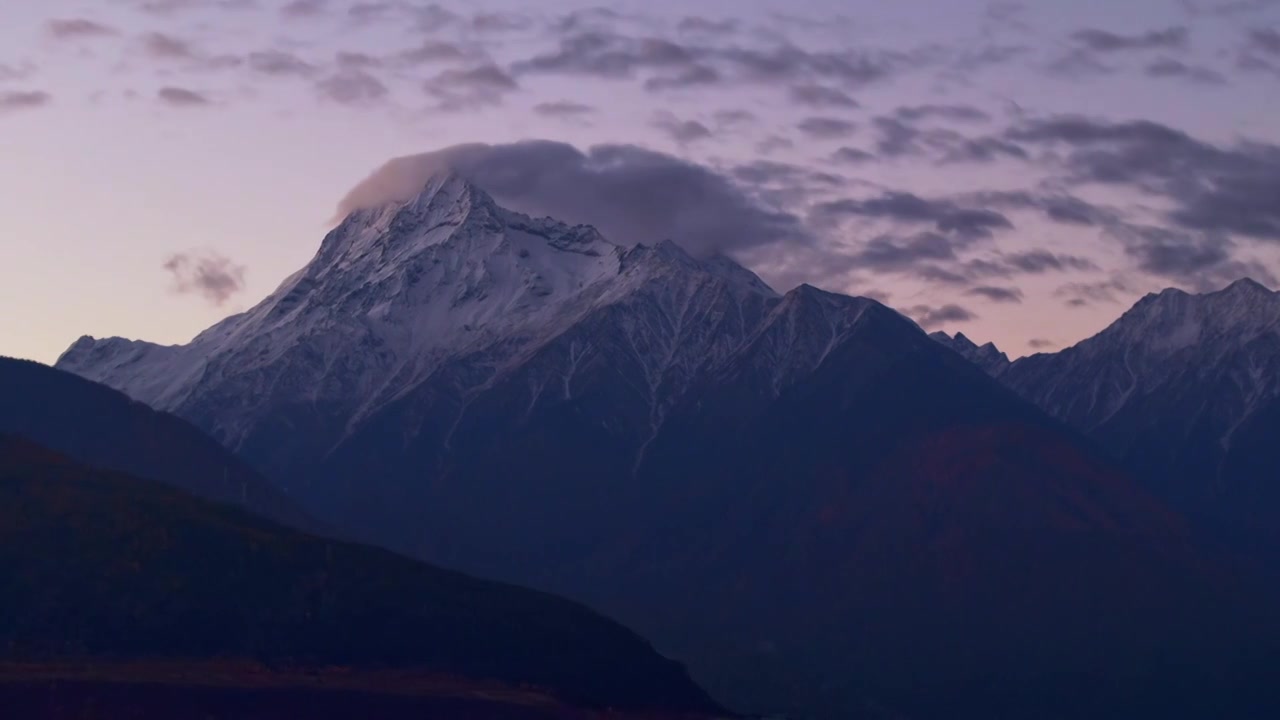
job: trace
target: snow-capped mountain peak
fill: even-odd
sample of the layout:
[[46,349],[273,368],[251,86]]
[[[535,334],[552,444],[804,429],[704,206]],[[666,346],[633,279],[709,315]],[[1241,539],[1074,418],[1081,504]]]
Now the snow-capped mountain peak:
[[[636,332],[675,334],[636,342],[670,342],[668,367],[699,368],[707,359],[678,360],[675,355],[694,352],[687,334],[692,319],[708,311],[732,320],[733,337],[742,337],[763,306],[779,296],[756,276],[727,257],[695,258],[671,240],[626,249],[611,242],[592,227],[524,215],[500,207],[489,194],[459,175],[445,172],[431,177],[414,198],[352,212],[325,237],[313,260],[252,309],[213,325],[185,346],[165,347],[120,339],[80,339],[59,360],[60,367],[113,386],[150,405],[191,417],[233,448],[247,442],[254,429],[242,419],[260,417],[279,407],[310,407],[320,416],[338,417],[346,427],[416,387],[448,365],[464,361],[485,368],[456,389],[464,396],[489,385],[598,310],[622,304],[647,316]],[[727,336],[709,354],[716,357],[733,349]]]

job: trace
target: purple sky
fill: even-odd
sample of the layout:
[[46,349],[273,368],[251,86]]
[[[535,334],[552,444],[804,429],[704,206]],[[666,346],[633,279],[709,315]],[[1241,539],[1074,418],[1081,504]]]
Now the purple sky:
[[[626,197],[604,198],[619,218],[648,212],[645,164],[680,169],[696,182],[715,186],[718,202],[671,208],[670,221],[629,225],[613,234],[630,237],[654,226],[695,250],[713,245],[734,255],[782,291],[800,282],[881,298],[932,329],[960,330],[1017,354],[1073,343],[1105,326],[1140,295],[1163,287],[1214,288],[1245,274],[1276,288],[1280,267],[1280,2],[1273,0],[984,1],[980,0],[654,0],[602,3],[301,0],[49,0],[1,3],[0,26],[0,353],[50,362],[83,333],[181,343],[223,316],[249,307],[311,258],[343,195],[386,160],[466,143],[491,143],[483,158],[522,177],[552,161],[515,141],[537,139],[572,144],[587,155],[555,154],[565,174],[610,156],[593,145],[634,145],[651,150],[611,169]],[[570,185],[552,191],[506,188],[533,206],[592,214],[561,196],[578,190]]]

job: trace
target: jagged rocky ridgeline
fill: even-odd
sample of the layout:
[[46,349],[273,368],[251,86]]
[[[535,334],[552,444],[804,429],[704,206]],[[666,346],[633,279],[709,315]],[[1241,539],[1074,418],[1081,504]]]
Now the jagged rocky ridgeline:
[[1011,362],[990,343],[979,348],[962,336],[934,335],[1048,413],[1095,439],[1162,499],[1258,556],[1262,562],[1274,568],[1280,559],[1280,430],[1280,295],[1249,279],[1242,279],[1219,291],[1196,295],[1173,289],[1146,296],[1102,332],[1060,352],[1033,355]]

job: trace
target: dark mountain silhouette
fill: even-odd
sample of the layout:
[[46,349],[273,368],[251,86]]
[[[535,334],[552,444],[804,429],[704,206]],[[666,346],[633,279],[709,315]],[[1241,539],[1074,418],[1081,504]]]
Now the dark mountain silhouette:
[[609,611],[691,665],[696,678],[736,709],[826,717],[1086,717],[1199,709],[1268,710],[1278,619],[1263,590],[1213,551],[1197,547],[1183,522],[1084,439],[930,338],[911,321],[878,303],[802,287],[780,296],[727,258],[693,258],[672,243],[617,249],[591,230],[515,216],[457,177],[435,178],[413,202],[354,214],[326,238],[315,260],[256,308],[218,324],[182,348],[83,337],[59,363],[188,418],[276,477],[321,516],[366,538],[444,565],[565,594]]
[[[716,709],[677,664],[659,656],[639,636],[583,607],[549,595],[440,570],[377,549],[307,536],[227,506],[214,505],[158,483],[88,468],[25,441],[0,436],[0,698],[31,686],[45,689],[52,680],[69,684],[55,702],[74,704],[80,696],[111,699],[113,688],[137,686],[120,703],[159,708],[206,718],[208,708],[176,700],[165,687],[190,683],[214,706],[255,707],[252,691],[263,690],[259,700],[285,709],[332,688],[334,701],[350,708],[354,701],[340,690],[364,697],[368,708],[391,707],[383,717],[418,717],[452,687],[476,687],[475,698],[515,696],[509,716],[480,704],[476,714],[497,717],[553,717],[544,705],[695,714]],[[532,697],[533,709],[518,714],[521,691]]]
[[998,379],[1051,414],[1089,435],[1161,499],[1274,567],[1280,559],[1280,444],[1274,441],[1280,437],[1280,295],[1247,278],[1217,292],[1195,295],[1172,289],[1146,297],[1100,334],[1059,352],[1025,357],[994,373]]
[[210,500],[242,505],[260,514],[296,527],[311,529],[319,527],[283,493],[242,460],[183,419],[157,411],[111,388],[35,362],[0,357],[0,433],[23,437],[83,463],[169,484]]

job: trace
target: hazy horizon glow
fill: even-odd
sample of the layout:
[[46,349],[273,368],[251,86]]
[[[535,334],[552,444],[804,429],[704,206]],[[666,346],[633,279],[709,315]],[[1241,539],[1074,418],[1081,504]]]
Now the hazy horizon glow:
[[[596,146],[638,146],[643,162],[688,163],[695,183],[708,182],[751,208],[712,239],[782,292],[799,283],[880,298],[928,326],[995,342],[1012,355],[1068,345],[1103,328],[1141,295],[1169,286],[1208,290],[1247,274],[1274,288],[1280,271],[1280,16],[1280,3],[1267,0],[1144,0],[1116,3],[824,0],[615,1],[605,12],[586,2],[459,2],[302,0],[54,0],[0,8],[0,250],[0,354],[51,362],[81,334],[181,343],[228,314],[248,309],[311,258],[343,196],[387,160],[472,142],[504,147],[520,140],[555,140],[590,156]],[[644,174],[618,178],[626,193],[645,194]]]

